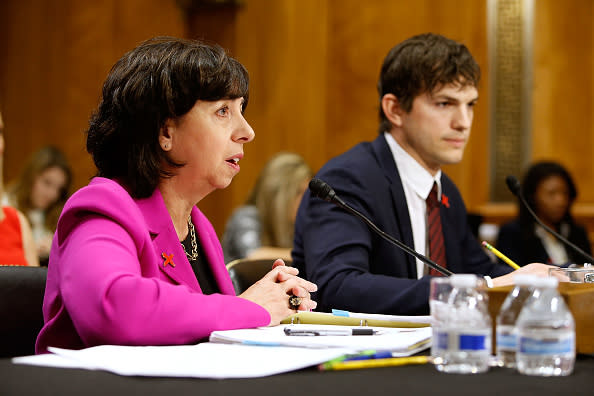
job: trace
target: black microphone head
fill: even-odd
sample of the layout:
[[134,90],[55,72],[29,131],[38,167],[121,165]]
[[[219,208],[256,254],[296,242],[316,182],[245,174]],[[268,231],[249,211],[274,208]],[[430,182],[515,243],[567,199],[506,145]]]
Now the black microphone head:
[[521,192],[521,185],[517,178],[516,177],[512,175],[508,175],[506,178],[506,183],[508,187],[508,188],[515,196],[519,196]]
[[309,184],[309,189],[313,196],[317,197],[329,202],[332,202],[336,194],[332,188],[325,182],[320,179],[316,178],[312,178]]

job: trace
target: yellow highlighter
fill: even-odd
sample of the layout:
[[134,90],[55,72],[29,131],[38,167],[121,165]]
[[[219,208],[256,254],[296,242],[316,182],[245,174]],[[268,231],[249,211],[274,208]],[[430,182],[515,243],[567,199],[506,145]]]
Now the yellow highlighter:
[[367,368],[386,367],[398,366],[414,364],[425,364],[431,362],[431,357],[427,356],[412,356],[410,357],[382,358],[382,359],[354,360],[348,361],[336,362],[322,366],[321,364],[319,369],[326,371],[363,369]]
[[495,248],[491,245],[485,241],[482,241],[482,246],[492,252],[499,258],[515,270],[519,269],[521,267],[518,265]]

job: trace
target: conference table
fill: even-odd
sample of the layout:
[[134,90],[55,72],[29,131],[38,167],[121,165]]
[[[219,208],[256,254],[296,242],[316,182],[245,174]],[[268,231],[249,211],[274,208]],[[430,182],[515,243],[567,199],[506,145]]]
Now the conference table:
[[439,373],[430,364],[343,371],[319,371],[313,367],[297,371],[261,378],[215,380],[211,379],[119,376],[108,372],[77,369],[67,369],[13,364],[10,359],[0,359],[0,395],[148,395],[237,395],[280,396],[355,395],[359,396],[376,395],[442,394],[447,395],[525,395],[594,394],[594,355],[579,355],[572,375],[565,377],[536,377],[524,376],[511,369],[493,368],[486,373],[473,375],[460,375]]

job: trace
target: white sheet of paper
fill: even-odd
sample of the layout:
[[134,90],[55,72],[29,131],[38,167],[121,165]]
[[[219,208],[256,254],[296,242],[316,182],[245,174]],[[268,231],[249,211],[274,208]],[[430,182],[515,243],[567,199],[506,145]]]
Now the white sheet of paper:
[[[17,357],[13,358],[12,362],[17,364],[21,364],[41,366],[63,368],[80,368],[80,363],[74,360],[68,358],[53,354],[49,353],[49,354],[36,355]],[[83,368],[89,369],[93,369],[91,366]]]
[[231,344],[203,343],[192,346],[150,346],[140,347],[107,345],[78,350],[71,350],[49,347],[52,354],[14,358],[13,363],[60,367],[106,370],[120,375],[211,378],[244,378],[261,377],[300,369],[322,363],[351,351],[343,348],[313,349],[286,347],[268,347]]

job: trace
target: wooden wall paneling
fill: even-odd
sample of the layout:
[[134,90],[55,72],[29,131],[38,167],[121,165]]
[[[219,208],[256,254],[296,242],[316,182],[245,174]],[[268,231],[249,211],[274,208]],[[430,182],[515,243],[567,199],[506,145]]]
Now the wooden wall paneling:
[[221,6],[212,5],[185,9],[187,23],[186,27],[190,38],[202,40],[220,45],[232,54],[234,53],[237,20],[236,16],[241,6],[237,5],[225,5]]
[[126,51],[130,50],[141,42],[155,36],[163,36],[186,37],[187,33],[186,15],[178,4],[178,0],[128,0],[124,1],[116,0],[110,0],[115,7],[115,13],[113,14],[112,43],[116,52],[116,58],[113,63]]
[[535,14],[534,42],[532,135],[532,157],[534,161],[545,159],[556,160],[565,166],[573,176],[578,188],[578,198],[572,212],[576,221],[587,227],[594,250],[594,160],[592,153],[594,146],[594,66],[593,62],[594,42],[594,3],[589,0],[570,0],[563,2],[551,0],[541,0],[536,3]]
[[92,110],[98,105],[101,88],[101,84],[116,56],[112,50],[111,17],[116,11],[113,2],[102,2],[94,3],[65,1],[59,6],[49,8],[50,16],[44,29],[47,38],[46,44],[51,55],[51,67],[46,79],[52,85],[41,92],[51,114],[45,130],[39,124],[35,131],[39,138],[45,134],[44,144],[54,144],[64,151],[72,165],[75,189],[88,183],[89,179],[95,172],[95,167],[86,149],[86,137],[84,133],[88,125],[88,120]]
[[5,126],[5,134],[6,148],[4,156],[4,181],[8,184],[15,173],[14,169],[29,155],[31,146],[34,140],[33,132],[37,119],[47,116],[46,106],[40,106],[42,102],[37,93],[43,88],[41,75],[42,71],[39,59],[42,44],[33,39],[41,35],[43,23],[44,9],[34,9],[28,12],[26,6],[32,2],[23,2],[9,1],[0,3],[0,27],[2,34],[2,73],[0,98]]
[[342,153],[361,141],[372,141],[377,135],[379,103],[377,91],[377,80],[383,57],[394,44],[393,39],[394,34],[393,27],[398,25],[398,21],[390,21],[389,17],[393,14],[390,10],[383,8],[391,2],[362,3],[355,1],[334,1],[330,0],[329,24],[331,33],[328,48],[328,92],[331,97],[328,108],[328,138],[333,144],[326,146],[326,160]]
[[593,60],[592,56],[594,41],[592,36],[594,19],[594,3],[589,0],[570,0],[563,2],[551,0],[544,0],[536,2],[534,37],[534,75],[532,129],[532,160],[550,159],[559,161],[572,173],[579,188],[578,202],[594,202],[594,157],[592,153],[594,142]]

